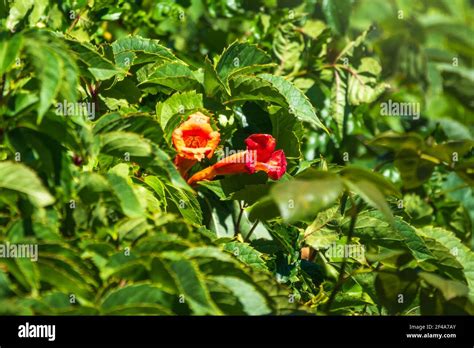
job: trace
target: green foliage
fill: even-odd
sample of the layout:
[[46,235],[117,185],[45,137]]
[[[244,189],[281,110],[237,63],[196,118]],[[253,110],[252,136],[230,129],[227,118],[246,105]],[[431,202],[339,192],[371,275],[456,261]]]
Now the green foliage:
[[[468,1],[307,0],[298,2],[201,0],[197,1],[14,1],[0,4],[0,248],[0,314],[85,315],[214,315],[331,314],[353,315],[474,314],[474,242],[473,81],[472,4]],[[231,150],[245,149],[244,139],[254,133],[272,134],[288,161],[286,174],[277,182],[260,173],[221,177],[190,187],[175,166],[172,133],[190,115],[198,111],[207,115],[222,138],[214,157],[195,164],[190,174],[211,164]],[[37,259],[4,256],[9,245],[37,246]]]

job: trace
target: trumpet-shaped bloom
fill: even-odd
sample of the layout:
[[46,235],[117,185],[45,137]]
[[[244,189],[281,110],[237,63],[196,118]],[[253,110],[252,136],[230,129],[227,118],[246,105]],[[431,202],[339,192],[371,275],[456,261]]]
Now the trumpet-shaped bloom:
[[274,151],[276,146],[276,140],[271,135],[267,134],[253,134],[246,139],[245,142],[247,146],[247,150],[254,151],[256,154],[256,159],[261,162],[267,162],[270,158]]
[[189,116],[188,120],[184,122],[177,128],[173,131],[172,138],[173,143],[178,153],[177,155],[186,159],[200,161],[206,157],[211,158],[220,140],[220,136],[219,132],[213,130],[210,124],[210,118],[199,112],[197,112]]
[[271,179],[275,180],[279,180],[283,176],[286,171],[287,164],[286,157],[283,150],[277,150],[271,154],[269,160],[265,162],[261,162],[257,161],[255,167],[255,171],[262,171],[266,172]]
[[187,173],[194,164],[206,157],[211,158],[220,140],[220,136],[219,132],[213,130],[210,125],[210,118],[199,112],[189,115],[189,118],[173,131],[172,136],[172,140],[176,150],[177,154],[174,162],[180,173],[185,178],[187,177]]
[[255,134],[248,137],[245,141],[247,146],[247,150],[227,157],[213,165],[195,174],[188,180],[188,184],[192,185],[201,180],[211,180],[219,175],[226,175],[244,173],[254,173],[257,171],[264,171],[271,179],[276,180],[280,179],[286,171],[287,163],[283,150],[274,151],[276,144],[275,138],[268,134]]

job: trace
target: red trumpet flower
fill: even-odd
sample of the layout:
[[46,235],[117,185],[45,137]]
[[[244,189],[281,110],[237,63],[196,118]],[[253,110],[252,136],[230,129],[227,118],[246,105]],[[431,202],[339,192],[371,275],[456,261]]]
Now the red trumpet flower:
[[275,138],[268,134],[254,134],[247,138],[245,142],[247,146],[247,150],[225,158],[212,166],[205,169],[195,174],[188,180],[188,184],[192,185],[201,180],[210,180],[219,175],[225,175],[243,173],[253,173],[257,171],[265,171],[271,179],[278,180],[285,173],[287,164],[285,155],[283,150],[274,151],[276,144]]

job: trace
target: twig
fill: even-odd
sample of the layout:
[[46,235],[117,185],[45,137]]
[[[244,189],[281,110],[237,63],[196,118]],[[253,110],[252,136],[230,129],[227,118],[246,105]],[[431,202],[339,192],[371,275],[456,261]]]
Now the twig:
[[[330,309],[338,292],[341,288],[344,283],[348,278],[344,277],[345,270],[347,263],[347,258],[345,254],[344,255],[340,270],[338,280],[332,291],[327,303],[325,310],[326,314],[330,314]],[[350,244],[353,234],[357,218],[358,212],[358,206],[354,204],[354,210],[352,213],[347,239],[346,245]]]
[[0,102],[3,98],[4,90],[5,90],[6,80],[6,74],[3,74],[1,79],[0,90]]
[[243,215],[244,209],[243,204],[242,206],[242,201],[239,200],[238,202],[240,210],[236,223],[235,232],[236,237],[240,232],[240,223]]
[[244,242],[248,241],[255,230],[257,226],[260,221],[258,220],[256,220],[254,224],[252,226],[245,238],[244,241]]

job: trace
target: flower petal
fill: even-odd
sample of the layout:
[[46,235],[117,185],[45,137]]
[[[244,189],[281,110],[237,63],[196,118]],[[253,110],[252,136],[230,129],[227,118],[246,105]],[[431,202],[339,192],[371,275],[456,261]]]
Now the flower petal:
[[241,151],[225,158],[211,166],[202,170],[194,175],[188,180],[188,184],[192,185],[199,181],[206,180],[211,180],[220,175],[227,175],[245,173],[253,173],[255,170],[255,161],[247,156],[249,155],[248,151]]
[[256,171],[265,171],[271,179],[275,180],[279,180],[283,175],[286,171],[287,164],[286,157],[283,150],[277,150],[271,155],[270,159],[266,162],[257,162],[255,167]]
[[245,142],[247,146],[247,150],[256,152],[256,160],[260,162],[267,162],[270,158],[276,146],[276,141],[274,137],[269,134],[253,134],[246,139]]
[[206,157],[211,158],[220,140],[220,136],[219,132],[213,130],[210,124],[210,118],[199,112],[189,115],[189,118],[173,131],[172,136],[173,145],[175,146],[179,156],[189,159],[200,161]]

